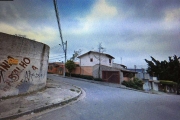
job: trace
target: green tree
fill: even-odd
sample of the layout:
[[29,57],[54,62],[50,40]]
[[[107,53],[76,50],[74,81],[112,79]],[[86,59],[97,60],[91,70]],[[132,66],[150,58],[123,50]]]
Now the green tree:
[[146,59],[144,60],[148,63],[148,67],[147,71],[151,76],[155,76],[160,80],[169,80],[173,81],[177,83],[177,94],[179,94],[180,80],[180,64],[179,59],[180,57],[177,57],[175,54],[173,57],[169,57],[169,61],[164,60],[164,61],[159,62],[159,61],[155,59],[151,56],[152,61],[150,61]]
[[67,68],[70,75],[70,77],[72,72],[76,67],[75,63],[71,60],[67,60],[66,64],[65,62],[65,67]]

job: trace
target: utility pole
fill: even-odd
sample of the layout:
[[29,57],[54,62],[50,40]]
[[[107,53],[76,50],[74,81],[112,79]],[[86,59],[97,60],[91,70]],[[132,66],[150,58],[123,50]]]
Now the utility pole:
[[100,74],[101,66],[101,55],[103,52],[104,48],[102,47],[102,43],[99,43],[98,48],[99,56],[98,61],[99,59],[99,63],[98,74],[98,78],[100,78]]
[[100,78],[100,71],[101,59],[101,47],[102,49],[101,44],[99,44],[99,49],[98,47],[99,51],[99,63],[98,74],[98,78]]
[[65,55],[64,68],[63,73],[63,77],[65,77],[65,76],[66,67],[65,69],[66,57],[67,52],[66,54],[67,50],[67,40],[64,44],[63,40],[62,33],[61,29],[60,20],[58,9],[57,3],[56,0],[53,0],[54,4],[55,11],[58,25],[60,36],[63,50]]
[[64,68],[63,77],[65,77],[65,73],[66,69],[65,66],[67,54],[67,40],[65,43],[65,59]]
[[136,71],[136,65],[134,65],[135,73]]

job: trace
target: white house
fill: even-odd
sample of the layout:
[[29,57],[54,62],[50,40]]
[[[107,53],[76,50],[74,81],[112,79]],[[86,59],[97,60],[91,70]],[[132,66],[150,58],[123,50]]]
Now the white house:
[[110,67],[112,67],[113,63],[113,61],[114,57],[108,54],[96,52],[94,51],[90,51],[86,53],[81,55],[78,57],[80,60],[80,66],[93,66],[97,64],[100,65],[98,64]]
[[101,53],[93,51],[89,51],[89,52],[83,54],[78,57],[79,59],[79,65],[78,69],[76,66],[76,71],[75,69],[74,74],[86,75],[93,76],[95,78],[100,78],[107,82],[118,83],[120,84],[122,81],[127,79],[128,74],[134,74],[137,72],[133,72],[126,69],[128,68],[124,65],[113,63],[114,57],[110,55],[105,53]]

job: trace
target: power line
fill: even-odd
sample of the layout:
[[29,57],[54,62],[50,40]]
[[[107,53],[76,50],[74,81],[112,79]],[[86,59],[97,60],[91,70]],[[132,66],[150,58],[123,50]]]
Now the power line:
[[58,8],[56,0],[54,0],[54,4],[56,16],[59,30],[61,40],[63,49],[64,53],[65,51],[64,44],[61,30],[60,19],[59,15]]
[[52,47],[54,48],[50,47],[52,48],[49,50],[52,50],[60,48],[58,44],[57,46]]
[[54,55],[49,57],[53,58],[51,57],[58,57],[63,56],[65,55]]
[[57,53],[58,52],[59,53],[63,53],[62,48],[61,50],[58,46],[58,48],[55,48],[50,50],[50,54]]
[[[60,19],[58,9],[57,3],[56,0],[52,0],[54,1],[54,6],[57,20],[59,31],[62,44],[63,49],[65,56],[65,61],[64,61],[66,64],[66,59],[67,45],[67,40],[64,44],[61,30]],[[65,78],[65,70],[66,70],[64,65],[64,70],[63,75]],[[66,45],[66,49],[65,47]]]
[[57,57],[53,58],[48,58],[51,59],[56,59],[65,58],[63,57]]
[[51,50],[56,49],[54,48],[59,48],[59,45],[57,45],[52,47],[51,46]]

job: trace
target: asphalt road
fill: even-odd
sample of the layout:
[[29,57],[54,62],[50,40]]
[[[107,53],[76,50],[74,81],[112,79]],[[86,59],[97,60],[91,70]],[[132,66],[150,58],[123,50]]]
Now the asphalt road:
[[86,94],[85,98],[75,103],[40,115],[33,118],[31,119],[36,120],[180,120],[180,113],[179,115],[180,107],[180,96],[174,95],[164,95],[151,94],[124,89],[105,86],[98,84],[81,81],[49,75],[49,78],[51,78],[58,81],[64,81],[68,83],[73,84],[82,88],[86,93]]

